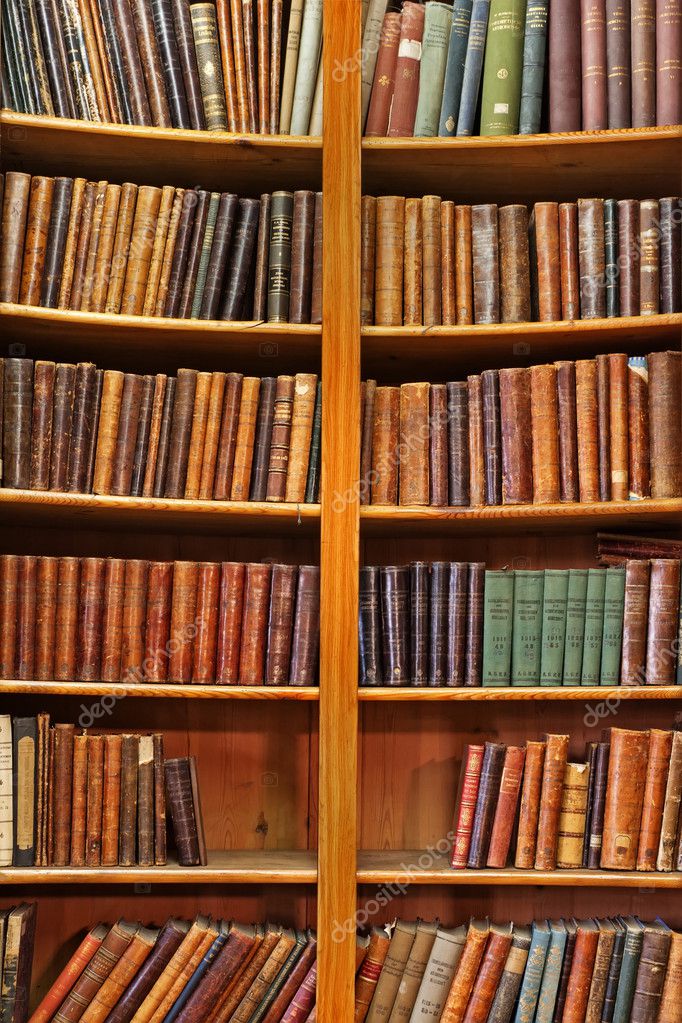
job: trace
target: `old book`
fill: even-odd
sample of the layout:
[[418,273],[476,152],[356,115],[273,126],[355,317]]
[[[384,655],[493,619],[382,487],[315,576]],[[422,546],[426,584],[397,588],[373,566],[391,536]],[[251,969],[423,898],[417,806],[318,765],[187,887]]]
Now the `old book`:
[[371,1003],[366,1018],[367,1023],[389,1017],[394,1004],[409,955],[416,936],[416,924],[405,921],[399,920],[395,926]]
[[88,740],[88,767],[86,813],[85,848],[85,865],[90,866],[99,866],[101,862],[103,814],[103,793],[105,737],[101,735],[89,735]]
[[122,739],[121,734],[111,734],[104,737],[104,758],[102,792],[101,847],[100,859],[102,866],[116,866],[119,861],[119,833],[121,777]]
[[484,745],[468,745],[462,760],[458,793],[456,803],[456,814],[453,829],[454,834],[451,858],[451,867],[464,869],[467,865],[480,783],[485,749]]
[[171,604],[170,636],[175,639],[172,649],[169,643],[168,681],[186,683],[191,681],[193,657],[193,641],[195,624],[199,563],[192,561],[184,562],[176,561],[173,566],[173,580]]
[[360,277],[361,287],[361,322],[363,326],[373,324],[375,319],[374,312],[375,290],[375,259],[376,235],[377,199],[373,196],[361,196],[361,234],[360,239],[361,273]]
[[578,5],[567,0],[554,4],[550,12],[548,38],[549,94],[549,131],[554,132],[568,132],[580,130],[582,126],[581,117],[581,65],[580,42],[580,9]]
[[636,866],[636,870],[655,870],[660,838],[669,768],[673,742],[673,732],[651,728],[649,735],[650,739],[645,781]]
[[597,386],[597,372],[595,360],[578,360],[575,365],[576,371],[576,405],[578,428],[578,456],[579,496],[581,502],[593,502],[600,499],[599,482],[598,413]]
[[14,677],[16,657],[17,597],[17,589],[19,566],[19,557],[15,555],[0,555],[0,676],[4,679],[10,679]]
[[24,173],[9,171],[5,176],[5,184],[3,196],[2,219],[0,234],[2,241],[2,255],[0,259],[0,302],[18,302],[21,284],[23,252],[30,198],[31,176]]
[[670,765],[667,778],[660,837],[657,856],[656,869],[660,871],[668,871],[672,869],[675,846],[675,841],[682,791],[682,740],[681,733],[676,730],[673,734],[672,750],[670,756]]
[[399,503],[405,505],[429,505],[429,383],[424,383],[402,384],[400,391],[400,442],[405,453],[401,460],[399,484]]
[[456,205],[455,210],[455,278],[456,312],[457,324],[472,324],[474,320],[473,274],[472,227],[472,207]]
[[271,565],[252,563],[246,565],[242,628],[242,640],[239,661],[239,685],[259,685],[263,684],[266,649],[266,635],[271,577]]
[[512,686],[537,686],[540,672],[542,647],[544,572],[533,570],[514,570],[511,648],[511,666],[510,679]]
[[317,383],[317,375],[300,373],[295,378],[287,470],[287,477],[284,501],[294,503],[302,503],[305,498],[305,492]]
[[423,282],[423,321],[426,326],[440,325],[442,321],[441,290],[440,280],[441,276],[441,200],[439,196],[427,195],[422,198],[423,242],[422,256],[423,260],[422,278]]
[[528,236],[528,212],[526,206],[517,205],[499,207],[499,240],[501,299],[501,322],[519,322],[531,319],[530,291],[530,274]]
[[[412,562],[409,567],[410,581],[409,607],[411,636],[410,647],[410,678],[413,685],[425,686],[429,679],[429,648],[430,644],[429,623],[429,576],[431,565],[427,562]],[[373,603],[367,609],[368,616],[366,622],[369,633],[366,637],[369,648],[368,653],[370,657],[377,657],[378,672],[381,676],[381,660],[379,650],[372,648],[374,623],[373,619],[374,609]],[[375,577],[371,568],[366,573],[366,595],[372,602],[375,596],[374,584],[378,582],[378,569]],[[436,599],[440,619],[435,626],[436,630],[442,623],[442,609],[443,597],[441,592]],[[442,590],[443,572],[440,576]],[[378,624],[378,603],[376,610]],[[376,677],[376,668],[372,674]],[[438,578],[434,578],[435,585]]]
[[444,507],[448,505],[448,405],[447,386],[443,384],[430,384],[429,393],[428,423],[429,427],[429,504]]
[[559,204],[559,244],[561,287],[561,299],[562,319],[567,320],[579,319],[581,314],[580,309],[579,233],[578,226],[578,209],[576,203],[568,202]]
[[366,137],[383,137],[387,135],[394,89],[401,28],[401,15],[397,12],[386,11],[381,26],[376,55],[376,62],[364,133]]
[[578,199],[579,258],[580,274],[580,314],[582,319],[596,318],[605,316],[605,264],[603,199]]
[[535,869],[544,870],[555,869],[556,864],[559,822],[564,778],[566,768],[569,737],[564,735],[547,735],[539,809],[535,857]]
[[447,657],[448,609],[450,563],[446,562],[431,562],[430,569],[428,613],[428,627],[429,631],[427,684],[431,686],[439,686],[444,684],[446,679]]
[[649,409],[648,362],[646,357],[630,356],[628,360],[627,376],[628,458],[628,469],[629,499],[634,500],[650,496],[650,462]]
[[659,205],[657,200],[642,200],[639,205],[639,234],[640,300],[639,315],[653,315],[658,313],[659,309],[660,256],[659,251],[660,232],[659,215]]
[[236,978],[235,982],[221,998],[215,1016],[216,1023],[222,1023],[230,1019],[235,1010],[239,1006],[268,961],[279,942],[282,934],[282,928],[268,923],[265,927],[257,926],[255,936],[256,940],[253,954],[247,961],[244,968]]
[[403,321],[404,239],[405,217],[405,198],[398,196],[382,196],[377,199],[376,208],[375,275],[375,309],[374,322],[378,325],[401,325]]
[[33,389],[33,365],[31,360],[18,358],[4,358],[2,479],[5,488],[29,489],[31,472],[31,440]]
[[587,763],[567,763],[563,781],[562,800],[558,824],[556,865],[560,868],[576,868],[582,865],[582,860],[586,815],[589,778],[589,768]]
[[31,439],[30,473],[29,478],[30,490],[48,490],[50,481],[50,467],[52,440],[52,428],[54,401],[54,388],[56,368],[54,363],[37,360],[34,365]]
[[449,46],[449,40],[452,12],[449,5],[433,2],[425,11],[420,65],[418,98],[412,134],[416,137],[437,135],[439,122],[444,79]]
[[612,1023],[615,1006],[615,998],[622,964],[626,933],[624,925],[620,919],[614,919],[612,922],[616,930],[613,943],[613,947],[609,964],[601,1016],[604,1023]]
[[422,200],[418,198],[405,198],[405,205],[403,291],[403,322],[407,325],[419,324],[423,322],[423,233]]
[[569,579],[569,569],[544,569],[541,650],[539,681],[541,686],[562,684],[563,676]]
[[72,775],[72,802],[70,862],[72,866],[84,866],[86,861],[87,804],[88,788],[88,746],[89,738],[87,734],[74,735]]
[[315,200],[315,192],[302,190],[294,192],[291,234],[291,273],[289,310],[288,321],[294,323],[310,323],[310,312],[313,258],[313,235]]
[[152,735],[143,735],[139,737],[137,783],[138,787],[137,800],[137,863],[142,866],[151,866],[154,862],[154,784],[153,741]]
[[299,569],[291,653],[290,684],[295,685],[313,685],[316,681],[319,638],[320,571],[318,566],[301,565]]
[[555,321],[561,319],[561,286],[559,230],[559,207],[557,203],[549,202],[539,202],[533,206],[535,229],[535,258],[537,266],[538,315],[539,321]]
[[53,308],[57,306],[63,267],[74,181],[67,177],[56,177],[54,181],[49,226],[46,242],[45,258],[42,273],[40,299],[39,305]]
[[604,4],[593,0],[581,0],[580,36],[582,56],[582,130],[600,130],[608,127],[607,96],[606,31],[606,13]]
[[577,930],[573,960],[564,1008],[563,1019],[569,1023],[585,1019],[589,1001],[592,978],[596,959],[600,933],[597,924],[592,921],[581,921]]
[[[360,571],[359,596],[359,645],[360,667],[360,685],[379,685],[383,679],[381,652],[381,605],[379,568],[375,566],[361,566]],[[426,640],[424,635],[422,646],[425,659]],[[411,671],[414,679],[414,654]],[[424,681],[426,677],[426,668],[424,663],[423,669]],[[412,624],[414,630],[414,610]]]
[[[660,241],[660,312],[665,313],[679,311],[682,305],[680,260],[679,256],[682,245],[682,229],[679,222],[679,211],[682,205],[680,197],[663,197],[659,202]],[[668,16],[664,9],[663,20]]]
[[53,680],[54,674],[57,598],[59,559],[52,557],[40,557],[37,562],[36,573],[35,643],[34,673],[36,680],[43,681]]
[[0,715],[0,778],[2,782],[2,794],[0,798],[0,862],[4,866],[11,866],[13,862],[13,834],[14,830],[13,801],[13,759],[12,722],[11,715]]
[[399,436],[399,416],[400,390],[396,387],[377,387],[375,392],[374,407],[374,420],[372,446],[372,461],[373,479],[371,504],[398,504],[398,461],[396,452]]
[[[470,438],[469,405],[469,381],[452,381],[447,383],[448,477],[448,504],[458,506],[469,505],[470,491],[470,441],[473,441],[474,457],[478,459],[479,452],[478,440],[479,428],[482,424],[480,414],[475,423],[477,428]],[[476,461],[476,493],[478,496],[478,461]],[[478,406],[473,412],[480,411],[480,400]],[[471,378],[480,384],[480,378]],[[477,389],[480,397],[480,385]]]
[[485,570],[485,594],[484,601],[482,686],[506,686],[510,684],[514,585],[514,574],[505,570],[499,571]]
[[601,685],[618,685],[620,673],[623,626],[625,580],[625,570],[619,567],[610,566],[606,571],[604,602],[604,615],[599,680]]
[[631,126],[631,85],[630,62],[630,10],[623,0],[606,0],[605,6],[606,18],[606,56],[607,78],[606,82],[608,121],[608,128],[625,128]]
[[481,375],[482,420],[483,432],[484,457],[485,503],[489,505],[501,504],[501,489],[501,434],[499,384],[499,370],[484,370]]
[[216,661],[216,683],[221,684],[234,684],[238,683],[242,624],[244,587],[246,567],[243,563],[224,562],[222,566],[219,615],[218,620],[218,641]]
[[451,1023],[464,1018],[466,1007],[471,996],[490,932],[489,920],[471,920],[467,932],[466,942],[456,970],[452,984],[442,1012],[441,1019],[445,1023]]
[[196,611],[194,621],[194,642],[191,681],[200,684],[204,684],[215,681],[215,673],[217,638],[217,625],[219,605],[220,565],[214,562],[202,562],[198,565],[196,599]]
[[467,636],[465,678],[464,685],[469,686],[481,686],[483,650],[484,594],[485,574],[485,564],[480,563],[469,563],[467,603]]
[[276,564],[272,568],[270,600],[267,634],[268,638],[264,684],[283,685],[288,683],[289,677],[297,570],[294,565]]
[[448,617],[445,674],[445,684],[449,686],[460,686],[465,685],[467,645],[467,628],[469,565],[465,562],[451,562],[449,573],[449,588],[447,600],[447,619]]
[[532,927],[527,963],[522,980],[516,1019],[525,1013],[535,1012],[535,1018],[539,1021],[551,1020],[554,1001],[560,980],[560,970],[567,937],[567,932],[563,921],[547,921],[542,924],[534,923]]
[[400,38],[395,73],[395,83],[387,133],[389,137],[409,137],[413,135],[419,92],[419,77],[421,52],[425,23],[425,11],[423,6],[408,0],[409,6],[403,6],[400,27]]
[[84,937],[63,969],[31,1016],[32,1023],[49,1023],[86,968],[101,945],[109,930],[108,926],[104,924],[97,924]]
[[498,743],[486,743],[478,790],[467,863],[468,868],[476,868],[484,866],[487,861],[491,838],[493,824],[500,788],[505,756],[505,747]]
[[76,654],[78,619],[80,562],[78,558],[64,557],[59,559],[57,591],[56,634],[60,636],[60,644],[55,648],[54,669],[54,679],[59,680],[74,680],[76,676]]
[[187,866],[200,864],[198,828],[192,791],[192,785],[188,758],[178,758],[165,761],[165,770],[167,809],[172,825],[179,865]]
[[520,800],[518,830],[514,866],[521,869],[529,869],[533,867],[535,860],[537,833],[546,746],[546,742],[530,741],[526,743],[525,762]]
[[459,106],[457,121],[457,136],[469,136],[474,134],[474,127],[483,70],[483,60],[486,43],[490,9],[490,0],[474,0],[471,12]]
[[312,429],[307,473],[305,495],[304,499],[306,503],[318,503],[320,499],[321,475],[321,456],[322,398],[322,382],[318,380],[316,390]]
[[138,778],[139,764],[139,735],[122,735],[120,796],[119,807],[119,866],[131,866],[136,862],[137,848]]
[[204,106],[205,124],[207,130],[228,130],[227,112],[225,102],[225,89],[223,79],[215,4],[190,4],[190,14],[195,45],[200,88]]
[[267,295],[267,322],[287,322],[289,317],[291,282],[291,256],[294,196],[291,192],[280,191],[272,193],[270,216],[270,236]]
[[650,563],[645,560],[628,559],[626,563],[625,574],[625,591],[624,595],[622,651],[619,681],[621,685],[642,685],[646,678],[646,642],[649,601],[649,585]]
[[13,803],[12,808],[12,815],[14,823],[14,846],[12,860],[13,866],[33,866],[36,859],[36,798],[38,739],[36,718],[24,717],[13,719],[11,756],[12,774],[10,790]]
[[656,123],[656,6],[648,0],[634,0],[631,10],[631,77],[632,99],[632,127],[641,127],[650,126]]
[[119,430],[119,424],[125,376],[120,371],[108,370],[104,372],[98,430],[94,471],[93,492],[101,494],[111,493]]
[[41,286],[46,253],[54,182],[54,178],[43,176],[33,176],[31,180],[26,223],[26,232],[23,241],[23,260],[21,266],[21,278],[18,300],[23,305],[40,305]]
[[601,866],[610,869],[634,869],[637,858],[637,847],[642,814],[649,745],[649,733],[613,728],[611,732],[611,747],[606,795],[601,861]]
[[455,325],[457,321],[455,285],[456,274],[455,251],[455,204],[451,201],[443,201],[440,205],[440,212],[441,238],[440,242],[441,258],[441,321],[443,325]]
[[503,972],[512,941],[512,925],[504,926],[492,924],[490,930],[490,936],[470,997],[464,1017],[465,1023],[473,1023],[488,1017],[497,988]]
[[[232,233],[232,241],[225,271],[225,283],[219,309],[219,318],[223,320],[235,320],[247,318],[252,315],[254,319],[265,319],[265,302],[267,298],[267,265],[262,261],[268,257],[266,250],[261,260],[259,221],[264,219],[261,215],[267,204],[267,216],[263,233],[265,246],[269,244],[269,212],[270,196],[264,195],[260,200],[240,198],[237,203],[236,221]],[[247,307],[247,290],[254,265],[254,252],[256,252],[256,282],[254,286],[254,304],[253,313]]]
[[10,909],[7,914],[5,932],[2,985],[0,1003],[4,1015],[8,1020],[19,1021],[26,1020],[28,1016],[32,966],[36,924],[36,905],[23,902],[15,908]]
[[502,971],[497,988],[493,998],[488,1017],[491,1023],[509,1023],[512,1017],[517,997],[526,967],[531,943],[531,928],[514,926],[511,944]]
[[[138,925],[119,920],[104,938],[54,1018],[62,1023],[68,1023],[75,1014],[84,1019],[86,1012],[93,1019],[94,1010],[90,1011],[89,1007],[123,956],[138,930]],[[83,1002],[86,1006],[85,1013],[78,1011],[83,1009]]]
[[471,207],[472,229],[472,254],[474,318],[476,323],[500,323],[500,296],[498,238],[498,210],[496,205],[475,205]]
[[555,365],[532,366],[530,370],[532,441],[533,497],[534,503],[556,503],[560,496],[558,407],[557,386],[557,370]]
[[638,967],[630,1015],[631,1020],[636,1023],[658,1016],[670,951],[672,932],[663,922],[657,921],[644,927],[641,955]]
[[409,638],[408,634],[409,604],[409,569],[405,567],[386,566],[380,570],[381,588],[382,656],[385,685],[400,685],[409,681]]
[[680,380],[680,352],[659,352],[648,355],[649,383],[649,408],[651,475],[651,497],[656,498],[672,497],[682,493],[682,455],[673,441],[673,437],[679,436],[682,400],[682,384]]
[[487,867],[504,868],[507,863],[519,797],[526,751],[521,747],[508,746],[505,751],[504,762],[500,782],[499,794],[493,822],[489,849],[486,863]]
[[69,864],[70,856],[72,775],[74,739],[74,726],[70,724],[56,724],[54,730],[54,762],[55,766],[54,787],[51,795],[53,819],[52,844],[50,865],[64,866]]
[[97,409],[95,402],[97,375],[96,367],[91,363],[78,363],[75,370],[71,432],[68,450],[68,462],[66,473],[65,489],[70,492],[83,493],[88,491],[89,457],[96,423]]
[[594,759],[593,768],[594,781],[591,787],[591,804],[589,818],[586,829],[589,833],[586,838],[587,852],[587,866],[592,869],[596,869],[600,866],[603,840],[604,821],[610,752],[610,743],[601,741],[597,746]]
[[680,561],[664,559],[651,559],[648,622],[646,646],[646,684],[674,684],[675,674],[674,658],[670,657],[671,644],[674,644],[679,624],[680,590]]
[[602,569],[589,569],[588,573],[585,603],[585,619],[581,673],[581,685],[599,685],[604,622],[604,603],[606,583],[606,571]]
[[37,558],[33,556],[24,556],[19,560],[17,586],[16,668],[16,677],[21,680],[31,680],[35,672],[35,647],[37,562]]
[[672,932],[666,973],[661,995],[658,1019],[661,1023],[673,1023],[675,1016],[679,1011],[679,986],[682,979],[682,941],[679,932]]
[[157,221],[162,193],[162,189],[152,186],[139,186],[131,234],[130,250],[121,298],[121,314],[140,315],[143,310]]
[[623,1023],[630,1019],[630,1015],[643,940],[644,924],[635,917],[621,918],[621,922],[626,931],[621,970],[616,992],[613,1019],[614,1023]]
[[238,424],[235,441],[235,451],[232,469],[231,499],[245,501],[249,499],[258,408],[261,380],[256,377],[245,377],[241,382],[241,391]]

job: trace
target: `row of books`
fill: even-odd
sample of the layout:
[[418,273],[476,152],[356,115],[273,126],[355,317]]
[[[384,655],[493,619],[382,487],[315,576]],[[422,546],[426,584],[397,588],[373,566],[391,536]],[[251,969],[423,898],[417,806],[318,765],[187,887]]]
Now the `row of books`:
[[682,934],[673,931],[660,919],[647,924],[637,917],[616,916],[604,919],[535,920],[529,926],[513,922],[496,924],[487,919],[474,919],[453,929],[445,929],[440,921],[399,921],[372,930],[369,947],[356,981],[355,1023],[377,1023],[388,1018],[471,1023],[487,1019],[488,1023],[581,1023],[598,1020],[609,1023],[675,1023],[679,1018],[679,986],[682,967]]
[[207,861],[195,760],[192,756],[165,760],[163,734],[79,733],[73,724],[50,724],[50,714],[42,713],[35,717],[13,718],[0,714],[0,866],[145,866],[167,864],[167,815],[171,825],[179,865],[192,866]]
[[89,931],[30,1018],[30,1023],[56,1023],[76,1019],[89,1023],[107,1018],[108,1023],[155,1020],[171,1023],[221,1023],[230,1019],[236,1023],[303,1023],[313,1017],[316,989],[316,936],[312,930],[297,930],[272,923],[248,925],[226,920],[215,920],[200,913],[193,921],[171,917],[160,927],[119,920],[112,926],[100,922]]
[[682,609],[679,559],[631,560],[624,566],[584,569],[486,570],[484,563],[450,562],[415,562],[402,566],[366,566],[360,569],[359,641],[360,685],[482,687],[682,685],[682,660],[678,640]]
[[533,205],[459,205],[438,197],[364,196],[362,200],[361,300],[362,322],[366,325],[458,325],[571,320],[673,313],[682,310],[682,275],[678,256],[682,235],[682,203],[678,197],[639,200],[586,198],[571,202],[538,202]]
[[321,80],[322,0],[295,0],[288,6],[288,28],[283,34],[283,0],[191,2],[187,0],[99,0],[87,5],[63,0],[37,0],[29,4],[8,0],[3,27],[3,54],[2,103],[15,111],[112,123],[267,134],[321,135],[322,101]]
[[230,562],[164,561],[93,557],[47,557],[0,555],[0,678],[39,681],[215,683],[223,685],[315,685],[317,678],[319,635],[319,566]]
[[569,761],[569,735],[547,735],[543,741],[528,740],[523,746],[494,742],[468,745],[464,753],[456,808],[451,864],[453,868],[515,868],[545,870],[581,868],[650,871],[682,870],[682,835],[678,833],[682,784],[682,731],[607,729],[601,742],[589,742],[579,762]]
[[36,176],[14,171],[5,174],[0,243],[4,255],[0,263],[0,301],[45,307],[117,314],[208,320],[256,320],[299,323],[321,322],[322,194],[309,191],[263,193],[259,200],[196,188],[89,182],[82,178]]
[[36,928],[36,903],[25,903],[0,910],[0,1010],[4,1022],[11,1023],[24,1023],[28,1020],[32,970]]
[[258,378],[232,372],[202,372],[180,368],[175,375],[144,375],[99,369],[91,362],[74,364],[16,358],[0,359],[0,483],[4,488],[185,499],[309,503],[319,501],[320,469],[321,386],[315,373]]
[[572,0],[466,0],[389,3],[385,0],[370,0],[363,36],[362,112],[366,136],[493,136],[679,124],[682,120],[680,73],[682,49],[678,30],[679,12],[677,6],[625,0],[593,2]]
[[682,353],[669,351],[641,357],[615,353],[589,359],[481,372],[461,381],[437,383],[418,382],[378,387],[372,379],[363,384],[360,499],[363,504],[396,505],[470,506],[615,501],[682,496]]

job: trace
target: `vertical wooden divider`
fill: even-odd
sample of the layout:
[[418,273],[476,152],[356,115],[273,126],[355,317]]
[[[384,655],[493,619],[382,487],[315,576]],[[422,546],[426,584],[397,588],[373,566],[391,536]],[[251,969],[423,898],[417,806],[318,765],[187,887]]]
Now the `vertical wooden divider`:
[[323,1023],[353,1020],[355,952],[357,781],[359,509],[356,487],[359,474],[360,419],[360,85],[360,0],[325,0],[324,38],[323,217],[324,222],[322,360],[323,411],[322,434],[320,728],[317,1020]]

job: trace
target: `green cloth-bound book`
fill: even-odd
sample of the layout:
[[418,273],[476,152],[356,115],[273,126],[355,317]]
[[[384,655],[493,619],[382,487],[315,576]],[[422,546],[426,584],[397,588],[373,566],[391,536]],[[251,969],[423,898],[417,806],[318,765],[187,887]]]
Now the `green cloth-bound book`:
[[482,86],[482,97],[480,135],[513,135],[518,133],[522,75],[526,0],[492,0],[487,35]]
[[545,573],[543,603],[540,678],[540,686],[562,686],[563,673],[567,612],[567,602],[569,583],[569,571],[565,569],[547,569]]
[[601,654],[600,685],[614,686],[619,684],[623,627],[625,587],[625,569],[621,567],[608,567],[606,571],[604,606],[604,619]]
[[564,648],[563,671],[563,685],[580,685],[581,679],[582,662],[585,622],[585,608],[588,573],[587,569],[569,569],[566,621],[566,631]]
[[604,603],[606,580],[606,569],[589,569],[588,573],[585,616],[585,627],[581,674],[581,685],[592,686],[599,684],[604,618]]
[[452,5],[432,0],[428,0],[425,6],[425,15],[419,75],[419,92],[413,132],[414,137],[432,137],[438,135],[439,122],[452,19]]
[[511,686],[537,686],[539,677],[541,660],[541,651],[544,579],[545,573],[541,570],[515,570],[514,578],[513,623],[512,637]]
[[514,572],[486,570],[485,576],[483,632],[482,685],[490,687],[499,686],[509,686],[511,663],[514,581]]

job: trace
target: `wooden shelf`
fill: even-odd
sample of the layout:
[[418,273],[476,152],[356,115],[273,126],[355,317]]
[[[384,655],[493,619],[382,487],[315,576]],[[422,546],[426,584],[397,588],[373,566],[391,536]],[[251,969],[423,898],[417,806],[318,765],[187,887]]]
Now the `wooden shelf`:
[[581,532],[625,526],[629,528],[660,530],[679,528],[682,515],[682,498],[660,500],[622,501],[582,504],[524,505],[491,506],[476,508],[447,508],[367,505],[360,508],[360,519],[364,534],[369,537],[377,536],[486,535],[537,533]]
[[284,503],[197,501],[180,499],[125,497],[0,489],[0,521],[7,525],[53,528],[81,528],[111,530],[137,529],[152,532],[184,532],[227,535],[259,535],[276,533],[280,535],[313,536],[319,532],[320,505],[314,504],[293,505]]
[[320,188],[323,144],[320,138],[281,136],[244,135],[216,131],[204,132],[180,129],[101,124],[63,118],[22,114],[3,109],[0,115],[0,134],[5,168],[41,174],[80,175],[121,183],[131,179],[140,184],[169,184],[218,190],[233,189],[245,196],[279,189]]
[[482,369],[524,366],[560,358],[591,357],[606,351],[620,350],[632,354],[643,354],[669,346],[678,348],[682,327],[682,313],[588,320],[460,326],[440,326],[366,327],[362,329],[363,377],[376,378],[378,382],[415,379],[414,372],[450,379],[459,372],[478,372]]
[[27,353],[31,358],[90,359],[103,368],[130,366],[138,372],[153,372],[185,365],[200,369],[235,369],[273,375],[288,371],[319,371],[320,361],[321,329],[319,325],[271,324],[260,321],[212,321],[117,315],[45,308],[0,302],[0,328],[6,343],[18,342],[26,346]]
[[315,884],[317,880],[317,855],[311,851],[254,850],[250,851],[208,851],[208,866],[184,867],[171,863],[164,866],[140,867],[64,867],[0,868],[0,884],[31,886],[41,884],[110,884],[121,885],[146,883],[161,884],[296,884],[300,883]]
[[[492,886],[609,887],[644,889],[661,888],[682,889],[682,873],[591,870],[559,870],[551,871],[506,869],[455,870],[450,867],[448,855],[430,854],[427,849],[408,850],[358,851],[356,877],[359,884],[389,884],[397,881],[403,884],[440,884],[487,887]],[[430,858],[433,863],[422,870],[419,862]]]
[[317,702],[319,698],[319,687],[278,686],[253,686],[202,684],[141,683],[137,684],[94,682],[0,680],[0,695],[25,695],[81,697],[110,696],[119,699],[130,697],[144,698],[171,698],[187,700],[217,700],[308,701]]
[[543,687],[489,687],[455,688],[389,687],[372,687],[361,687],[358,693],[360,702],[399,702],[418,701],[431,702],[440,701],[447,702],[576,701],[664,700],[669,699],[681,700],[682,688],[678,686],[665,686]]
[[611,196],[617,198],[645,198],[677,194],[679,190],[679,169],[682,150],[682,134],[679,126],[520,136],[475,137],[471,138],[363,139],[363,192],[380,196],[390,190],[394,194],[417,195],[436,193],[460,203],[479,202],[528,202],[542,200],[565,201],[588,195]]

